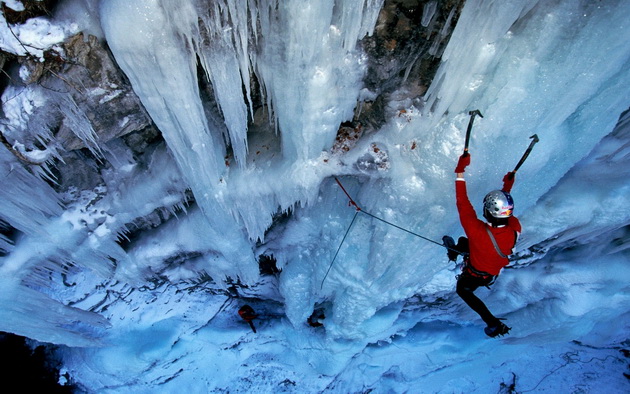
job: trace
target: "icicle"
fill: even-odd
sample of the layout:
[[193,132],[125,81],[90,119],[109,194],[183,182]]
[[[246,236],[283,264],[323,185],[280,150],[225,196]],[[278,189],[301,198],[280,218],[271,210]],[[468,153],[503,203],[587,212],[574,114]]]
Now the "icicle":
[[212,4],[212,9],[207,11],[208,15],[201,14],[206,37],[197,44],[197,51],[203,67],[209,79],[212,83],[217,102],[223,114],[235,159],[241,168],[245,166],[247,151],[247,123],[248,117],[246,104],[243,99],[242,88],[246,88],[246,99],[253,114],[253,104],[251,100],[250,83],[250,66],[248,52],[248,39],[249,35],[247,13],[247,3],[236,3],[230,0],[225,3],[221,1]]
[[95,346],[102,345],[99,337],[103,334],[102,330],[110,326],[106,319],[95,313],[88,312],[67,306],[21,284],[13,279],[0,276],[0,286],[3,290],[0,294],[0,330],[48,343],[61,344],[72,347]]
[[421,20],[421,25],[425,27],[429,26],[429,24],[433,18],[437,9],[437,1],[433,0],[429,2],[424,4],[423,8],[423,12]]
[[14,246],[13,242],[5,236],[2,234],[0,234],[0,252],[5,253],[10,253]]
[[119,242],[123,241],[128,242],[130,241],[130,239],[127,235],[131,232],[125,227],[124,228],[117,232],[116,240]]
[[64,113],[65,117],[64,123],[85,145],[96,157],[103,157],[103,153],[99,147],[98,138],[87,115],[80,109],[70,94],[66,94],[64,95],[60,95],[60,100],[57,104],[61,112]]
[[[186,178],[198,204],[211,225],[222,230],[223,242],[219,242],[217,246],[228,259],[234,262],[235,269],[244,281],[252,280],[258,273],[250,246],[241,229],[220,201],[225,192],[221,188],[222,177],[227,170],[224,159],[226,148],[222,140],[221,131],[209,126],[200,97],[196,62],[199,42],[198,15],[191,1],[173,3],[154,0],[144,0],[132,2],[120,0],[103,0],[101,4],[101,22],[107,40],[119,64],[130,79],[134,89],[163,135],[182,173]],[[223,114],[235,114],[235,106],[246,108],[242,100],[241,85],[232,77],[239,72],[226,74],[233,86],[238,85],[240,102],[221,103]],[[238,115],[234,115],[235,123],[246,125],[246,111],[240,111]],[[245,144],[244,132],[239,131],[236,141],[244,149]],[[160,52],[160,56],[155,56],[156,47]],[[235,55],[225,52],[228,57]]]
[[[340,1],[337,13],[333,15],[334,1],[311,2],[306,5],[300,1],[285,1],[275,10],[269,5],[269,12],[260,12],[260,35],[265,38],[265,44],[256,59],[256,74],[266,94],[277,119],[279,129],[282,134],[283,156],[288,163],[313,158],[331,146],[340,123],[351,118],[360,86],[360,81],[365,71],[360,55],[351,51],[360,35],[365,33],[363,22],[378,14],[379,2],[371,1],[365,9],[362,1]],[[287,70],[284,75],[278,75],[277,69]]]
[[[236,26],[236,32],[234,38],[237,54],[239,60],[241,77],[246,93],[246,97],[249,104],[250,112],[253,118],[253,104],[251,96],[250,75],[251,68],[249,50],[249,40],[250,36],[248,14],[248,9],[255,8],[255,4],[250,0],[245,4],[241,1],[229,0],[228,3],[231,19]],[[252,24],[254,27],[256,22],[255,15],[255,10],[252,14]]]
[[436,57],[440,56],[439,49],[446,38],[448,36],[451,29],[451,22],[457,8],[453,8],[450,12],[445,23],[439,33],[434,39],[428,52],[431,55]]
[[15,158],[6,150],[2,149],[0,156],[0,174],[3,178],[3,186],[0,190],[0,196],[3,202],[0,206],[0,218],[15,228],[28,234],[42,234],[42,228],[48,221],[48,217],[61,214],[61,208],[59,198],[52,188],[40,178],[26,171],[22,165],[14,162]]

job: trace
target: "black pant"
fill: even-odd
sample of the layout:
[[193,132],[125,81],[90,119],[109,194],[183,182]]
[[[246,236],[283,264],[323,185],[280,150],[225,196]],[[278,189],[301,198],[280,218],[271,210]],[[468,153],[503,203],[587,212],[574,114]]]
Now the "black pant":
[[490,326],[496,326],[500,321],[490,312],[486,306],[478,297],[474,295],[474,291],[479,287],[488,285],[492,281],[492,277],[483,278],[474,276],[464,271],[458,278],[456,290],[457,293],[471,309],[478,313],[485,323]]

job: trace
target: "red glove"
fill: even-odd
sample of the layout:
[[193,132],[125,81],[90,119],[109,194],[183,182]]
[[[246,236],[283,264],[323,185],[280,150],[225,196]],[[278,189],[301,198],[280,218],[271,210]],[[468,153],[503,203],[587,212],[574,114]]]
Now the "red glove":
[[515,179],[515,172],[508,172],[503,178],[503,186],[502,190],[508,193],[510,193],[514,183]]
[[457,173],[461,173],[465,172],[465,168],[469,165],[470,165],[470,159],[471,161],[470,155],[468,152],[464,152],[459,158],[457,165],[454,172]]

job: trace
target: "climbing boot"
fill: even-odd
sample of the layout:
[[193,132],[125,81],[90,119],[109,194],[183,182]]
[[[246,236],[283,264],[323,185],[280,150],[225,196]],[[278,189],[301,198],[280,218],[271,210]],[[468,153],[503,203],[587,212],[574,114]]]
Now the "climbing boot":
[[449,261],[456,261],[459,254],[457,247],[452,237],[448,236],[445,236],[441,239],[443,240],[443,244],[447,249],[447,254]]
[[500,321],[499,321],[494,325],[485,327],[484,330],[485,334],[493,338],[498,336],[502,336],[508,334],[511,329],[511,328],[506,325]]

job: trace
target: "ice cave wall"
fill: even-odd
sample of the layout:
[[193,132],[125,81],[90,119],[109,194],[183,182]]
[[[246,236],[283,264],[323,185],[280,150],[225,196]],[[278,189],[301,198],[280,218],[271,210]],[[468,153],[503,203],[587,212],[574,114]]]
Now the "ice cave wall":
[[[172,2],[152,0],[138,2],[108,1],[62,2],[55,18],[37,17],[27,24],[6,20],[12,30],[57,37],[55,42],[32,44],[49,49],[25,54],[22,46],[7,39],[2,47],[14,78],[3,93],[4,136],[10,148],[2,151],[3,180],[1,218],[6,225],[0,243],[4,251],[2,273],[8,289],[22,283],[45,292],[49,272],[83,267],[136,284],[164,272],[166,263],[204,256],[191,265],[190,275],[209,273],[218,281],[256,282],[258,254],[274,255],[283,271],[280,280],[288,318],[301,323],[317,302],[333,301],[332,335],[361,336],[360,325],[382,308],[414,294],[444,263],[441,250],[364,219],[358,221],[325,284],[321,282],[353,213],[331,176],[340,176],[354,198],[367,210],[436,239],[459,228],[452,212],[451,168],[461,146],[467,110],[478,107],[485,115],[475,128],[471,195],[493,188],[535,132],[545,141],[520,174],[519,204],[526,229],[521,250],[575,227],[583,217],[563,216],[547,232],[533,231],[547,213],[529,209],[610,131],[628,104],[627,4],[618,0],[604,5],[581,1],[438,2],[360,1],[283,2],[259,1]],[[76,312],[50,301],[59,311],[42,317],[54,328]],[[12,318],[3,329],[14,332],[29,321],[27,314]],[[72,36],[80,31],[94,32],[98,38]],[[43,332],[22,333],[53,342],[62,340],[37,337]],[[23,297],[39,309],[38,298]],[[78,328],[79,334],[91,339],[91,333]],[[158,232],[167,220],[169,230]],[[91,325],[103,325],[96,316]]]
[[[50,272],[86,268],[108,278],[114,272],[124,280],[138,284],[161,273],[166,261],[181,261],[185,255],[211,258],[192,273],[211,274],[220,284],[225,279],[255,281],[257,269],[253,240],[264,235],[273,219],[316,200],[321,179],[339,171],[339,162],[324,149],[333,142],[340,121],[352,119],[357,99],[368,102],[360,106],[364,127],[373,131],[385,123],[387,98],[405,81],[409,81],[410,96],[418,97],[430,79],[424,71],[432,68],[445,45],[461,5],[429,3],[411,7],[394,1],[383,6],[381,1],[316,2],[305,8],[298,2],[215,2],[208,4],[189,2],[175,8],[167,2],[146,2],[142,12],[154,21],[138,21],[146,28],[144,44],[131,34],[105,42],[109,14],[126,10],[131,5],[104,2],[72,0],[60,2],[54,10],[42,10],[38,2],[14,2],[3,8],[3,64],[11,77],[3,95],[3,167],[5,175],[2,245],[5,277],[36,288],[45,293]],[[175,216],[185,215],[180,229],[192,224],[203,236],[188,234],[188,242],[162,246],[160,253],[133,248],[133,239]],[[64,321],[63,313],[57,317],[41,315],[41,333],[21,332],[36,339]],[[109,35],[134,32],[133,13],[124,14]],[[134,55],[162,68],[148,70],[159,82],[142,80],[141,64]],[[349,151],[360,130],[351,125],[349,139],[338,141],[337,152]],[[14,331],[30,318],[25,314],[7,321],[6,331]],[[138,46],[125,62],[124,47],[135,38]],[[117,61],[129,75],[122,74],[104,42],[119,52]],[[246,150],[242,126],[248,120],[249,154]],[[197,204],[204,209],[207,220],[198,220]],[[371,163],[374,150],[370,145],[363,154]],[[197,27],[193,21],[201,7],[203,18]],[[195,126],[201,133],[183,130],[182,125]],[[191,151],[177,153],[187,143],[195,148]],[[161,142],[163,135],[169,144],[168,154]],[[342,165],[342,171],[355,172],[351,165]],[[379,15],[378,33],[370,37]],[[356,40],[367,35],[360,50]],[[361,90],[361,77],[369,89]]]

